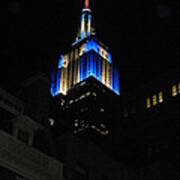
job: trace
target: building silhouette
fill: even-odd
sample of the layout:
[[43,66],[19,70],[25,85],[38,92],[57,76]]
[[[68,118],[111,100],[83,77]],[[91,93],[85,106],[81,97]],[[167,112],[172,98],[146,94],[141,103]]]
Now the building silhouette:
[[37,136],[38,131],[42,131],[43,126],[33,119],[31,115],[29,117],[25,112],[26,106],[24,102],[18,98],[2,89],[0,89],[0,125],[1,123],[0,130],[0,178],[6,180],[29,180],[56,179],[62,179],[63,163],[59,162],[54,158],[49,156],[41,151],[41,149],[36,146],[36,142]]
[[153,79],[147,84],[137,87],[127,93],[125,92],[120,97],[119,80],[119,74],[113,62],[109,49],[96,38],[94,29],[92,26],[92,12],[89,5],[89,1],[86,0],[82,12],[80,28],[76,39],[68,53],[61,55],[57,67],[54,71],[51,79],[40,73],[23,82],[21,88],[15,94],[11,94],[0,88],[0,179],[15,180],[104,180],[118,179],[125,180],[138,179],[136,180],[168,179],[177,180],[180,176],[180,125],[179,121],[180,85],[179,70],[166,72],[165,74]]
[[81,21],[79,31],[76,39],[68,53],[61,55],[58,64],[58,66],[55,72],[52,76],[51,93],[57,101],[61,106],[57,111],[60,111],[64,114],[67,121],[70,120],[69,127],[72,127],[74,133],[77,134],[87,131],[86,135],[90,135],[91,130],[93,134],[98,134],[102,136],[107,136],[111,130],[108,128],[112,127],[111,123],[113,118],[111,117],[114,111],[117,100],[120,93],[119,84],[119,74],[116,67],[112,61],[112,57],[108,48],[104,44],[97,40],[94,30],[92,26],[92,12],[89,6],[89,1],[85,1],[85,3],[82,12]]

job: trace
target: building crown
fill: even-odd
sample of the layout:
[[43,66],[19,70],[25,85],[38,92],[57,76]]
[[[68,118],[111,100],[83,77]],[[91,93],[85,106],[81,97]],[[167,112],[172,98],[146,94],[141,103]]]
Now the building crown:
[[80,29],[76,41],[72,44],[72,48],[70,52],[60,56],[58,67],[55,73],[52,74],[52,79],[51,92],[53,96],[60,94],[67,95],[69,90],[73,88],[77,84],[84,81],[90,77],[92,77],[110,89],[114,92],[119,95],[119,77],[117,68],[114,65],[112,61],[112,57],[110,52],[108,48],[94,37],[95,34],[92,27],[92,12],[89,5],[89,0],[85,0],[84,5],[82,11]]

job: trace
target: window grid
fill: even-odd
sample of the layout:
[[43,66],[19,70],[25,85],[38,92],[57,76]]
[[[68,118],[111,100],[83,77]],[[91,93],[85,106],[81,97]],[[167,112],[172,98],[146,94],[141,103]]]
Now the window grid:
[[[155,94],[151,97],[153,98],[147,98],[146,101],[146,108],[148,109],[152,107],[152,106],[156,106],[158,104],[162,104],[164,101],[164,96],[163,91],[161,91],[157,94]],[[175,97],[179,94],[180,94],[180,83],[172,85],[171,90],[171,94],[174,98]]]

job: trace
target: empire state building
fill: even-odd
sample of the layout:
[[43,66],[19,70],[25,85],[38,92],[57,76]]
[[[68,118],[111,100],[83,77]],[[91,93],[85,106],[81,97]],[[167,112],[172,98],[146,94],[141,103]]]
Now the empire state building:
[[81,21],[79,31],[77,37],[75,41],[72,45],[72,49],[66,54],[61,54],[58,64],[58,66],[52,76],[52,80],[51,91],[52,96],[55,96],[59,94],[67,95],[69,90],[78,83],[79,83],[90,77],[93,77],[111,90],[118,95],[120,94],[119,85],[119,77],[118,72],[116,68],[113,64],[111,54],[109,50],[104,44],[97,40],[95,34],[94,29],[92,26],[92,12],[89,6],[89,0],[85,0],[84,7],[82,10]]
[[[69,122],[68,127],[72,127],[74,133],[77,134],[84,132],[94,132],[101,136],[108,136],[111,130],[113,118],[118,101],[120,93],[119,84],[119,74],[116,67],[113,63],[111,54],[108,48],[104,44],[97,40],[95,32],[92,26],[92,12],[89,6],[89,1],[85,0],[84,6],[82,11],[80,27],[75,41],[72,45],[72,49],[67,53],[61,55],[58,62],[58,66],[52,75],[51,93],[57,103],[54,103],[58,113],[62,116],[65,114],[65,123]],[[92,133],[84,133],[88,135]]]

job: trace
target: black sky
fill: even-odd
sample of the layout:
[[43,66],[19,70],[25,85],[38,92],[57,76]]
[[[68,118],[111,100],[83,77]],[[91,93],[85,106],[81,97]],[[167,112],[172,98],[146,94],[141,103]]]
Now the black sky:
[[[116,62],[120,70],[121,86],[124,89],[129,89],[135,85],[139,85],[145,82],[159,74],[172,70],[174,68],[180,68],[180,47],[179,43],[180,37],[180,4],[179,0],[170,0],[164,1],[152,0],[143,1],[145,0],[123,0],[117,1],[99,0],[92,3],[94,23],[96,28],[98,38],[111,49],[114,61]],[[56,0],[47,2],[43,1],[32,1],[10,0],[3,6],[2,15],[2,28],[1,39],[2,47],[0,51],[1,63],[1,76],[0,83],[1,87],[8,89],[19,85],[21,81],[29,77],[39,71],[43,71],[49,75],[51,69],[58,59],[59,55],[69,48],[75,37],[80,19],[82,0]]]

